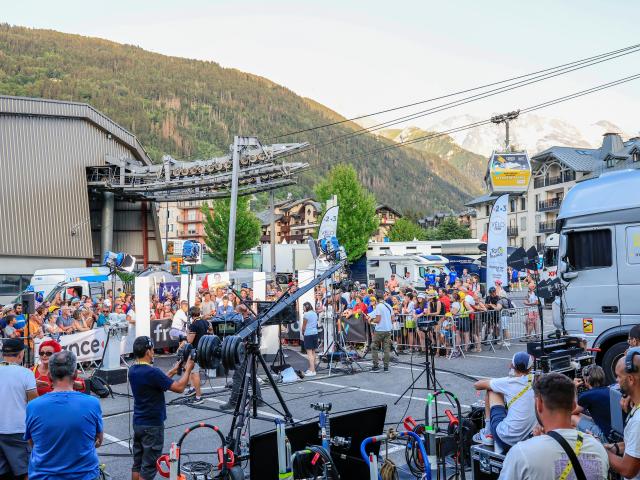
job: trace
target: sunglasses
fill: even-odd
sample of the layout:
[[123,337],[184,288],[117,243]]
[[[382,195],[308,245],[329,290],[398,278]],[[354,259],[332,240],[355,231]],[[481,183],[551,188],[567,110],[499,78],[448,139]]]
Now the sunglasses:
[[40,354],[40,356],[45,356],[49,357],[53,355],[55,353],[51,351],[41,351]]

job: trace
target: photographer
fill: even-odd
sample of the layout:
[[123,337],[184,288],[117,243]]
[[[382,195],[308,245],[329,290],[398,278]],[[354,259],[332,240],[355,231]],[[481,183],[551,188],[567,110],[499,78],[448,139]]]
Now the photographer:
[[[583,380],[578,379],[574,380],[577,388],[585,384],[588,390],[583,392],[578,395],[577,406],[572,415],[572,425],[582,432],[588,432],[597,438],[604,444],[611,430],[610,394],[609,387],[605,385],[605,373],[602,367],[595,365],[585,366],[582,373]],[[587,411],[589,416],[585,415]]]
[[99,400],[74,390],[74,383],[77,377],[77,359],[72,351],[61,351],[54,354],[49,361],[49,374],[54,388],[50,393],[36,399],[27,406],[25,439],[31,443],[33,448],[29,465],[29,479],[47,479],[62,478],[70,480],[98,479],[100,472],[96,448],[100,446],[103,440],[103,430],[102,413]]
[[[571,424],[571,413],[575,408],[575,386],[568,377],[557,373],[549,373],[538,378],[533,385],[535,400],[535,413],[542,427],[544,433],[517,444],[506,455],[500,477],[504,480],[529,480],[567,478],[580,478],[577,472],[581,469],[586,480],[604,480],[608,478],[609,463],[603,446],[593,437],[575,430]],[[568,452],[576,455],[571,461]]]
[[[201,337],[213,332],[211,326],[208,320],[204,320],[201,316],[200,307],[194,306],[189,311],[192,322],[189,326],[189,331],[186,338],[187,342],[192,345],[194,349],[197,347]],[[190,377],[190,383],[192,387],[189,391],[187,395],[191,395],[195,394],[195,399],[190,403],[195,404],[203,404],[201,389],[200,368],[198,364],[195,364]]]
[[624,430],[624,441],[605,445],[612,470],[629,479],[635,480],[640,479],[640,417],[638,413],[640,402],[640,354],[636,351],[631,353],[632,372],[626,368],[627,355],[619,359],[615,370],[617,381],[621,391],[626,393],[635,406],[628,414]]
[[133,354],[137,362],[129,368],[128,376],[134,400],[133,425],[134,434],[133,439],[133,453],[132,480],[150,480],[155,478],[156,472],[156,460],[162,453],[164,442],[164,422],[166,418],[166,408],[164,392],[169,390],[176,393],[182,393],[186,387],[195,362],[189,357],[184,365],[185,371],[178,381],[173,381],[170,377],[176,374],[181,362],[179,362],[166,374],[157,367],[153,367],[154,351],[154,345],[150,337],[142,336],[136,338],[133,344]]
[[176,340],[182,341],[186,334],[186,327],[188,323],[187,313],[189,308],[187,300],[180,301],[180,307],[175,313],[172,320],[171,327],[169,334],[171,339]]

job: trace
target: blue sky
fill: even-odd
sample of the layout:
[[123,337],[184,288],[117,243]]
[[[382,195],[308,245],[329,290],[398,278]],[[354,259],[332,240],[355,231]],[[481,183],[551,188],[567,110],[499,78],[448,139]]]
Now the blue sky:
[[[637,20],[640,16],[640,1],[480,1],[463,0],[453,1],[296,1],[112,0],[108,2],[22,0],[3,4],[0,20],[13,24],[106,38],[166,54],[208,60],[266,77],[349,117],[516,75],[639,43]],[[450,116],[468,113],[486,118],[493,113],[516,109],[612,80],[640,72],[640,52],[549,81],[420,120],[424,127]],[[640,132],[640,80],[626,85],[539,112],[545,116],[560,118],[580,126],[604,119],[614,122],[631,134]]]

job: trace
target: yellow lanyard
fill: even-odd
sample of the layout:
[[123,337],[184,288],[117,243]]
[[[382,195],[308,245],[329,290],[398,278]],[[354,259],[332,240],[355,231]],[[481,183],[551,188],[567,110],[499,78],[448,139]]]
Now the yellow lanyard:
[[517,400],[523,396],[527,391],[531,389],[532,385],[532,381],[533,375],[529,374],[528,377],[528,382],[526,386],[514,397],[509,401],[507,405],[507,409]]
[[151,364],[147,362],[138,361],[134,364],[139,365],[145,365],[152,366]]
[[[570,458],[568,463],[561,474],[558,478],[558,480],[566,480],[571,471],[573,467]],[[576,445],[574,450],[576,457],[580,454],[581,448],[583,444],[583,437],[581,433],[578,433]]]

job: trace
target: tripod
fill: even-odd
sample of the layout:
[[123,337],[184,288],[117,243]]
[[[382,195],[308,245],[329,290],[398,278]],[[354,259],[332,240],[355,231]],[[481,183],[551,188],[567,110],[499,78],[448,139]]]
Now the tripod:
[[334,334],[331,342],[327,345],[326,345],[321,357],[325,357],[329,367],[329,375],[331,375],[335,358],[342,359],[342,361],[349,369],[349,373],[354,373],[354,364],[358,366],[361,370],[365,370],[358,362],[348,351],[346,347],[346,333],[344,328],[340,328],[336,335],[336,331],[335,333],[337,323],[340,322],[340,318],[335,315],[332,319],[325,327],[334,329]]
[[236,458],[243,456],[241,445],[242,432],[247,422],[251,418],[258,418],[258,411],[257,378],[258,364],[262,366],[282,408],[283,412],[271,407],[277,414],[283,415],[285,423],[293,424],[293,418],[280,391],[277,386],[275,380],[271,374],[265,360],[260,351],[261,330],[260,326],[246,345],[246,355],[241,365],[242,377],[240,392],[235,404],[232,421],[227,440],[228,447],[237,454]]
[[425,332],[425,352],[426,350],[425,366],[422,371],[402,393],[394,403],[396,406],[409,390],[416,388],[415,384],[419,381],[422,376],[426,374],[426,387],[417,387],[421,390],[436,390],[439,384],[436,378],[435,359],[435,350],[433,347],[432,337],[435,333],[433,325],[427,325]]
[[283,350],[282,343],[282,325],[278,323],[278,349],[272,362],[270,368],[275,373],[279,373],[286,369],[291,366],[286,362],[286,358]]

